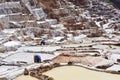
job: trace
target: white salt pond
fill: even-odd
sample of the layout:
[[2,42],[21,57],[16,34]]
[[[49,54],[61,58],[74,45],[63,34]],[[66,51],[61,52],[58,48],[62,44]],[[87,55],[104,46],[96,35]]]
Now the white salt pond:
[[16,53],[16,54],[6,57],[8,58],[3,59],[3,61],[11,63],[12,62],[13,63],[17,61],[21,61],[26,62],[29,64],[30,64],[34,62],[33,57],[34,59],[34,55],[38,55],[41,56],[42,61],[47,59],[51,59],[55,56],[50,54],[34,53]]
[[49,46],[36,46],[32,47],[34,46],[30,47],[22,47],[18,49],[18,52],[25,51],[38,52],[45,51],[49,52],[47,51],[54,51],[61,48],[61,46],[53,46],[47,45]]
[[61,67],[55,68],[51,70],[44,73],[44,74],[54,78],[54,80],[120,80],[120,75],[116,74],[107,73],[103,72],[100,72],[89,70],[88,69],[76,66],[63,66],[65,67]]

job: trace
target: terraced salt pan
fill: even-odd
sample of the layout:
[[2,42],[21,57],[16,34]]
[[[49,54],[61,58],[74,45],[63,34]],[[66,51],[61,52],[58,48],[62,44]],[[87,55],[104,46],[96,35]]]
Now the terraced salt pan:
[[33,47],[34,46],[30,47],[23,47],[19,48],[18,52],[27,51],[35,52],[48,51],[55,51],[56,49],[60,49],[62,47],[60,46],[37,46]]
[[93,48],[104,49],[108,49],[111,48],[107,45],[94,45]]
[[90,43],[84,44],[86,43],[82,43],[80,44],[75,44],[63,45],[63,47],[76,47],[76,48],[80,46],[86,46],[93,45],[95,43]]
[[23,61],[28,63],[29,64],[33,63],[34,62],[33,58],[35,54],[36,56],[36,54],[41,56],[42,61],[47,59],[51,59],[55,56],[50,54],[34,53],[17,53],[15,54],[10,56],[4,59],[3,61],[10,62],[8,63],[13,63],[17,61]]
[[5,71],[10,70],[17,68],[16,66],[0,66],[0,73],[4,73]]
[[55,68],[49,71],[44,73],[44,74],[54,78],[54,80],[120,80],[120,75],[107,73],[94,71],[86,69],[81,67],[73,66],[63,66],[65,67],[61,67]]

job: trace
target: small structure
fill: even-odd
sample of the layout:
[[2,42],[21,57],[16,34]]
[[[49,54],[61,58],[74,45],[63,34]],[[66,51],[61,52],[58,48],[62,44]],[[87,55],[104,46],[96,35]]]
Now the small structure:
[[37,20],[39,20],[45,18],[46,18],[46,14],[44,12],[42,8],[35,8],[37,9],[33,9],[33,13],[35,14],[33,14]]

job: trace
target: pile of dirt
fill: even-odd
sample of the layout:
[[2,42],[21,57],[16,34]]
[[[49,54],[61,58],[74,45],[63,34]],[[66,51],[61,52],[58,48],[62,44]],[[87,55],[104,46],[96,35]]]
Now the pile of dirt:
[[[46,11],[44,12],[49,13],[51,11],[53,10],[51,9],[57,9],[61,6],[59,5],[58,4],[56,0],[38,0],[38,5],[36,6],[41,7]],[[62,1],[63,0],[61,0],[61,1]]]
[[[72,54],[74,55],[68,54],[62,54],[58,56],[52,60],[54,63],[71,63],[69,62],[76,63],[80,63],[87,66],[91,66],[98,67],[99,69],[99,67],[103,69],[112,65],[113,63],[110,61],[106,59],[99,56],[90,56],[86,55],[82,56],[84,55],[80,55]],[[106,62],[109,62],[109,64],[106,64]]]

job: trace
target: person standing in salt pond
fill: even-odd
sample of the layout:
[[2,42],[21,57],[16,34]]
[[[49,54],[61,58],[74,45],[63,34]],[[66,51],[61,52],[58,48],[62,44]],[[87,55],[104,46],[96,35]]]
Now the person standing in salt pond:
[[39,45],[45,45],[45,38],[42,38],[41,40],[41,44]]

